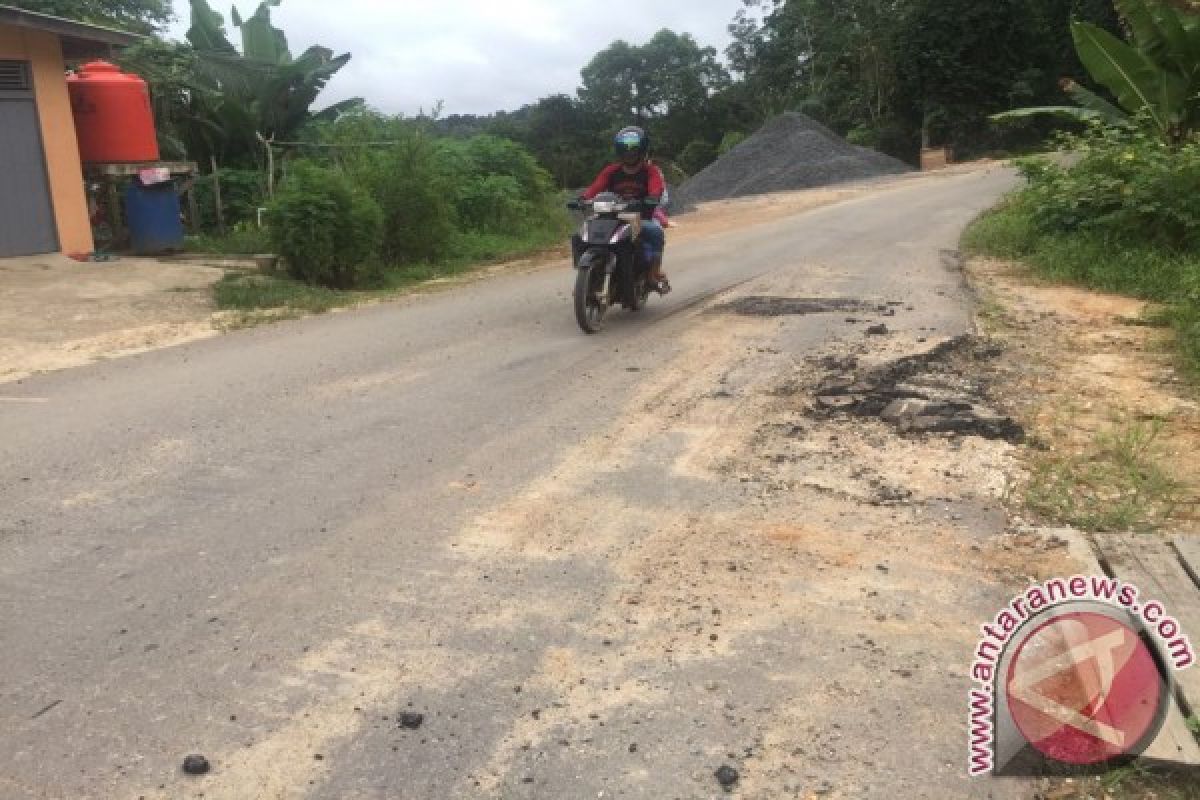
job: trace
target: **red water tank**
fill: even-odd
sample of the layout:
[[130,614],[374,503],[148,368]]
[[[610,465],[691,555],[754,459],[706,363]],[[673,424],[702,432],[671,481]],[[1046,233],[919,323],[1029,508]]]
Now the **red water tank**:
[[67,78],[81,156],[85,163],[143,162],[160,160],[152,107],[146,82],[139,77],[121,72],[118,67],[102,60],[85,64],[78,73]]

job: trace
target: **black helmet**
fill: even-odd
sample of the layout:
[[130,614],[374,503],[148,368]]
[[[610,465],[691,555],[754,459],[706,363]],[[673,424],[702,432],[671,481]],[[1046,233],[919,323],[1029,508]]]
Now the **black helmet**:
[[634,126],[629,126],[618,132],[615,138],[615,150],[618,157],[623,160],[630,155],[636,154],[640,160],[647,157],[650,147],[650,138],[644,129]]

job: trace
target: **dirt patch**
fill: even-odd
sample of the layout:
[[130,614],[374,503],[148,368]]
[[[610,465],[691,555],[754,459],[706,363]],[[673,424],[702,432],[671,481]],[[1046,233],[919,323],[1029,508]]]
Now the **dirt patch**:
[[216,335],[211,288],[224,271],[197,264],[169,264],[146,259],[127,259],[105,264],[83,264],[58,255],[0,260],[0,383],[15,380],[33,373],[82,365],[98,359],[135,353]]
[[[1097,524],[1132,519],[1139,524],[1170,528],[1191,528],[1200,517],[1200,461],[1194,455],[1200,448],[1200,407],[1196,392],[1178,373],[1167,348],[1170,331],[1144,323],[1147,304],[1136,299],[1040,282],[1020,265],[978,258],[968,265],[969,274],[984,298],[982,319],[992,337],[1004,342],[1009,354],[1005,398],[1038,445],[1026,453],[1019,495],[1043,490],[1041,516],[1059,504],[1064,515],[1079,512],[1077,521]],[[1107,520],[1081,511],[1087,504],[1101,510],[1143,502],[1151,514]],[[1173,488],[1170,497],[1130,494],[1148,488],[1140,480],[1154,471]],[[1104,461],[1126,461],[1134,455],[1141,459],[1135,471],[1119,462],[1106,472]],[[1055,512],[1047,522],[1071,522]]]

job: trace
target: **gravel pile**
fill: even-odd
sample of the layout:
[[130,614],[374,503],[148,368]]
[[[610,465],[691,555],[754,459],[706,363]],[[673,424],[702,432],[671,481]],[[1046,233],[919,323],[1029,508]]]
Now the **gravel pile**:
[[816,187],[911,171],[909,166],[898,160],[870,149],[852,145],[821,124],[800,113],[789,112],[772,119],[758,132],[681,186],[672,199],[672,206],[678,212],[688,210],[700,203],[745,196]]

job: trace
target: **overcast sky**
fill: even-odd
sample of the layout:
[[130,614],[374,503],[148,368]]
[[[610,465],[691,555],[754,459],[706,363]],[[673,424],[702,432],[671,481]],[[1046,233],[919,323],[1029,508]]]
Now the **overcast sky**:
[[[359,95],[372,106],[390,113],[413,113],[444,100],[444,114],[484,114],[498,110],[513,110],[548,94],[573,93],[579,84],[579,71],[593,55],[617,38],[641,44],[662,28],[692,33],[699,42],[723,52],[730,39],[727,28],[741,5],[740,0],[652,0],[631,4],[600,0],[288,0],[272,11],[276,26],[284,30],[295,55],[314,43],[354,55],[349,65],[328,85],[319,105]],[[174,0],[179,19],[171,32],[182,39],[190,14],[188,0]],[[224,17],[234,43],[239,41],[229,19],[229,0],[209,0]],[[239,0],[239,10],[248,17],[258,5],[257,0]]]

